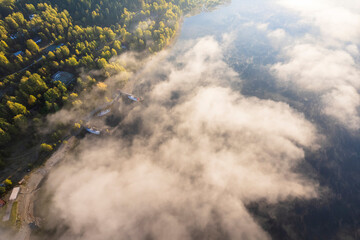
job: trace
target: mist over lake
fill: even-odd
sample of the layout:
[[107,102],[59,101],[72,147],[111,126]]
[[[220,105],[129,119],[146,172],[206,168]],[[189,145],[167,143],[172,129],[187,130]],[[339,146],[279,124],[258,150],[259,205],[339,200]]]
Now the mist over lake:
[[[37,183],[31,239],[88,240],[105,239],[200,239],[360,239],[360,191],[360,93],[359,45],[360,41],[360,4],[355,1],[311,0],[237,0],[213,4],[204,4],[183,16],[178,26],[172,21],[160,24],[151,23],[156,17],[149,15],[129,31],[139,37],[136,47],[126,42],[119,46],[124,51],[107,59],[103,69],[81,70],[79,76],[95,82],[85,74],[103,80],[86,90],[77,98],[84,103],[78,106],[74,99],[72,108],[64,107],[46,116],[47,127],[61,123],[74,125],[70,142],[61,147],[34,173],[46,176]],[[166,23],[177,27],[166,30],[170,40],[148,40],[145,32]],[[155,45],[161,43],[165,44],[155,52]],[[108,73],[101,75],[104,68]]]

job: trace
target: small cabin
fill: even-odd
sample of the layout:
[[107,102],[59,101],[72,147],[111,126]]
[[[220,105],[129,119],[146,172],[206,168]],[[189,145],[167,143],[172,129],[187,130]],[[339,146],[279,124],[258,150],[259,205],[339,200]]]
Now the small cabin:
[[32,39],[36,44],[38,44],[42,42],[42,39],[40,37],[36,37]]
[[67,86],[74,82],[75,80],[75,76],[72,74],[68,72],[60,71],[59,71],[53,75],[52,78],[53,81],[59,81],[63,83]]
[[101,132],[100,131],[93,128],[91,128],[85,127],[85,130],[90,133],[97,135],[100,135]]
[[14,53],[13,56],[17,57],[17,56],[21,55],[21,56],[25,53],[22,51],[18,51]]
[[20,191],[20,187],[17,187],[13,188],[12,192],[9,198],[9,201],[13,201],[16,200],[18,195]]

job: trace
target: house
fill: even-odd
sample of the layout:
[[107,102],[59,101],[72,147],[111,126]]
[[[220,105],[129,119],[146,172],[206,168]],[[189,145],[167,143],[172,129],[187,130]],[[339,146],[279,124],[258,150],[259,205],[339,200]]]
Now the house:
[[20,187],[16,187],[14,188],[13,188],[12,192],[9,198],[9,201],[17,200],[16,199],[19,193],[20,189]]
[[23,55],[25,53],[22,51],[18,51],[13,54],[15,57],[19,55]]
[[20,185],[22,185],[25,181],[24,177],[23,179],[22,179],[17,183]]
[[65,44],[63,43],[56,45],[54,44],[48,47],[44,50],[46,54],[47,53],[51,51],[53,51],[59,48]]
[[97,116],[101,117],[106,115],[107,114],[112,110],[108,109],[105,109],[107,110],[104,110],[98,113]]
[[75,78],[76,77],[72,74],[68,72],[60,71],[59,71],[53,75],[52,78],[53,81],[59,81],[63,83],[67,86],[74,82]]
[[97,135],[100,135],[101,132],[100,131],[93,128],[84,127],[86,128],[84,129],[90,133]]
[[36,44],[38,44],[42,42],[42,39],[40,37],[36,37],[32,39]]
[[140,100],[139,98],[135,97],[134,96],[129,94],[127,97],[131,100],[137,102],[141,101]]

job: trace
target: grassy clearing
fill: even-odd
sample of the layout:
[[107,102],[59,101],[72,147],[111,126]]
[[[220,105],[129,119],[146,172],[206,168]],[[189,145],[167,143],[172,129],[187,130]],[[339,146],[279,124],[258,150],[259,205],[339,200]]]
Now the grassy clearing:
[[18,203],[16,200],[13,204],[11,211],[10,217],[10,221],[8,221],[12,224],[10,225],[16,226],[17,224],[17,217],[18,207]]
[[0,210],[0,227],[6,228],[7,229],[11,229],[18,228],[20,225],[20,221],[19,221],[17,216],[18,208],[18,203],[16,200],[12,205],[11,211],[10,213],[10,217],[9,221],[7,221],[3,222],[3,217],[5,216],[7,208],[9,203],[2,208]]

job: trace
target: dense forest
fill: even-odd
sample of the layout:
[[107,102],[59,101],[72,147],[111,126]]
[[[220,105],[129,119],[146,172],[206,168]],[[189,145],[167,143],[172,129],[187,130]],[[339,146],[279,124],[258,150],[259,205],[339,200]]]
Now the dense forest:
[[[90,88],[103,79],[125,69],[117,63],[108,61],[113,57],[129,50],[142,52],[149,54],[159,51],[166,47],[174,37],[179,27],[181,17],[203,6],[210,7],[217,4],[218,0],[203,1],[197,0],[86,0],[0,0],[0,115],[0,167],[5,167],[8,163],[5,158],[10,154],[9,147],[12,143],[25,136],[32,139],[33,144],[38,144],[39,136],[35,129],[40,126],[45,115],[57,111],[64,106],[81,105],[78,95],[80,92]],[[96,79],[90,76],[79,77],[79,68],[86,70],[99,69],[103,76]],[[53,142],[57,142],[61,137],[61,133],[54,133]],[[41,145],[46,149],[53,149],[48,145]]]

